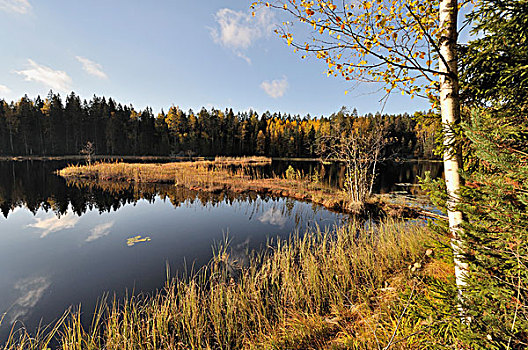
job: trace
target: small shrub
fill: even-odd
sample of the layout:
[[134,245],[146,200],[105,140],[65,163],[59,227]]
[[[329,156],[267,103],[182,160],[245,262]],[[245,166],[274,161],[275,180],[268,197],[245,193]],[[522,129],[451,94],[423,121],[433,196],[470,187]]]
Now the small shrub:
[[295,180],[297,174],[294,168],[290,165],[289,165],[285,173],[285,176],[287,180]]

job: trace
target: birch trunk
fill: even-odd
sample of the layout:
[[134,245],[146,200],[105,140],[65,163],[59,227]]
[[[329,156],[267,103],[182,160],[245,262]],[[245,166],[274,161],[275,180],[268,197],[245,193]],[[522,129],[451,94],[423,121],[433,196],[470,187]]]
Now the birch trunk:
[[[464,290],[468,267],[461,258],[464,248],[460,236],[462,228],[463,216],[456,206],[460,200],[459,192],[461,184],[461,178],[459,172],[461,164],[460,150],[456,143],[453,127],[459,124],[460,118],[460,109],[456,46],[457,40],[457,15],[458,11],[457,0],[440,0],[440,27],[442,31],[440,42],[440,48],[439,67],[441,72],[446,74],[440,75],[440,102],[444,139],[443,143],[445,149],[443,157],[445,177],[448,198],[447,205],[449,224],[451,235],[451,243],[454,255],[455,275],[460,300],[462,304]],[[462,306],[458,305],[464,319]]]

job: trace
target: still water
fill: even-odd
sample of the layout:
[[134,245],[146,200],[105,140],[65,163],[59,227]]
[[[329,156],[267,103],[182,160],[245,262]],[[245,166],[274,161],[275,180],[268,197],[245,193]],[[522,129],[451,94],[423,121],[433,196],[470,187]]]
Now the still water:
[[[41,322],[46,325],[60,316],[70,305],[81,305],[87,316],[94,310],[97,300],[105,293],[115,294],[118,298],[143,292],[151,292],[162,287],[168,274],[173,275],[200,268],[211,259],[213,245],[221,243],[228,237],[233,256],[243,259],[247,251],[261,247],[271,238],[280,237],[285,238],[297,230],[302,233],[308,228],[318,226],[324,228],[346,220],[346,216],[331,212],[319,206],[283,198],[263,198],[256,195],[237,196],[202,194],[168,185],[145,185],[123,184],[106,188],[69,186],[53,171],[66,166],[64,162],[25,161],[21,162],[0,162],[0,288],[0,344],[4,342],[10,329],[23,324],[31,331]],[[406,168],[388,167],[380,177],[378,192],[393,191],[399,182],[412,182],[425,166],[415,166]],[[342,169],[309,162],[299,162],[294,165],[308,175],[317,170],[328,183],[338,186]],[[261,171],[265,173],[282,174],[289,164],[285,162],[276,162]],[[149,239],[132,245],[127,244],[129,239],[138,236]],[[439,173],[442,169],[431,169]]]

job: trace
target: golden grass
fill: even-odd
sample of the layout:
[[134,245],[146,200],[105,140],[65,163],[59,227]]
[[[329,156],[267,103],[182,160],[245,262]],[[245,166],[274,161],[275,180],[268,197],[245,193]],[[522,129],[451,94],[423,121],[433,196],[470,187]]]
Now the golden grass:
[[[54,328],[54,335],[61,349],[330,349],[380,349],[388,346],[393,337],[392,349],[420,349],[451,343],[445,330],[431,327],[436,322],[445,322],[440,313],[434,310],[425,317],[418,312],[426,303],[439,302],[424,281],[433,277],[427,275],[427,268],[410,270],[409,266],[434,264],[435,259],[425,251],[432,238],[430,232],[421,225],[391,222],[368,227],[360,223],[337,227],[327,232],[311,231],[302,236],[294,235],[288,240],[270,242],[267,251],[252,254],[248,265],[243,266],[231,256],[228,244],[219,248],[208,265],[190,278],[175,279],[167,283],[163,290],[152,295],[132,297],[121,302],[101,303],[91,327],[86,330],[81,324],[79,311]],[[18,340],[12,337],[5,346],[6,350],[46,348],[48,344],[35,341],[26,333],[20,333]]]
[[270,164],[272,161],[272,159],[268,157],[260,156],[254,156],[234,157],[216,156],[214,161],[215,163],[236,164]]
[[173,184],[195,190],[216,193],[227,191],[238,193],[254,192],[258,194],[285,197],[312,202],[323,206],[331,210],[348,213],[359,214],[365,213],[366,209],[372,212],[393,214],[400,218],[403,211],[408,218],[417,215],[410,207],[402,211],[399,205],[387,203],[375,197],[370,198],[368,203],[355,203],[346,192],[323,184],[314,176],[310,177],[292,169],[288,170],[284,176],[274,176],[270,178],[266,178],[260,175],[255,166],[269,163],[271,159],[263,157],[253,157],[251,158],[218,158],[214,161],[203,161],[156,164],[140,164],[116,162],[112,163],[98,163],[83,166],[73,165],[59,171],[58,174],[73,182],[94,181],[105,182],[109,181],[147,183],[162,183]]

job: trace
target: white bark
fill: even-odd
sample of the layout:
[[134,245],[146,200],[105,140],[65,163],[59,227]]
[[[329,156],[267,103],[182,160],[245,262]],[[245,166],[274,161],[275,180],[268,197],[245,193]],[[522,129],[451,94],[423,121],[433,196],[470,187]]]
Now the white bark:
[[[439,67],[441,72],[448,75],[440,75],[440,102],[445,149],[443,157],[445,177],[448,199],[447,206],[449,222],[449,226],[451,233],[451,243],[454,255],[455,275],[460,301],[463,301],[463,291],[466,284],[465,280],[467,275],[468,265],[461,260],[461,255],[464,249],[460,236],[462,228],[463,215],[456,207],[460,200],[459,192],[461,184],[461,178],[459,172],[461,165],[460,151],[455,142],[454,126],[458,125],[460,118],[460,110],[456,44],[457,40],[457,0],[440,0],[440,27],[443,31],[440,42],[440,50]],[[460,305],[460,310],[464,319],[463,311]]]

